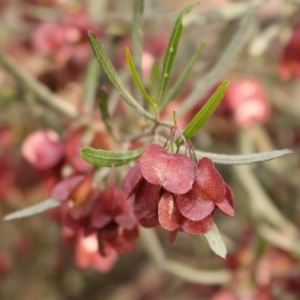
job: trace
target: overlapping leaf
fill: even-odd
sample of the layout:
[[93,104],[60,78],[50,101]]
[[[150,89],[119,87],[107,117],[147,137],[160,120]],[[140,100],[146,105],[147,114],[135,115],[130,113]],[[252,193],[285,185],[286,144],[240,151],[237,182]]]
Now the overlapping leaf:
[[195,177],[194,164],[191,158],[184,155],[178,154],[170,154],[165,151],[164,148],[157,144],[149,144],[146,149],[140,160],[140,166],[141,172],[144,178],[150,183],[164,187],[168,191],[177,194],[183,194],[189,191],[192,187]]

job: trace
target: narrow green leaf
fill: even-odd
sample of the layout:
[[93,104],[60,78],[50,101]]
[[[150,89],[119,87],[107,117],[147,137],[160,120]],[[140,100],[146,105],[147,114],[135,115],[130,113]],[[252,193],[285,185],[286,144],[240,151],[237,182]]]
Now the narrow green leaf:
[[100,43],[96,37],[92,32],[88,33],[90,43],[93,49],[96,58],[111,82],[124,100],[128,105],[132,107],[136,110],[142,115],[148,118],[154,120],[152,119],[156,119],[140,105],[127,90],[124,85],[104,51]]
[[193,118],[190,122],[186,127],[183,133],[186,139],[191,139],[206,122],[211,116],[214,112],[215,110],[221,102],[224,96],[229,85],[229,80],[228,82],[227,80],[222,83],[210,98],[200,110]]
[[292,150],[288,149],[284,149],[280,150],[276,150],[264,152],[247,154],[238,155],[234,155],[220,154],[208,152],[200,151],[196,150],[195,153],[197,158],[199,159],[203,157],[207,157],[211,159],[214,163],[218,164],[235,165],[241,165],[250,164],[267,161],[279,158],[285,155],[292,154],[293,152]]
[[155,62],[152,67],[151,71],[150,82],[150,93],[154,98],[158,98],[160,80],[161,74],[161,72],[159,64],[156,62]]
[[215,223],[214,223],[212,227],[208,232],[204,234],[204,237],[208,243],[212,251],[219,256],[225,259],[227,254],[227,250],[225,245],[223,241],[219,231]]
[[163,102],[160,106],[160,110],[163,111],[166,106],[173,100],[175,99],[175,98],[182,89],[182,87],[185,81],[190,74],[195,65],[196,62],[199,58],[200,54],[201,54],[204,47],[204,43],[202,43],[198,48],[194,55],[192,57],[188,62],[186,66],[182,72],[181,72],[179,77],[174,84],[167,94]]
[[81,156],[85,161],[98,167],[116,167],[124,165],[139,158],[142,154],[144,149],[140,149],[129,151],[117,152],[113,151],[109,151],[101,149],[97,149],[89,147],[83,147],[80,151]]
[[127,48],[125,49],[126,57],[127,61],[133,78],[143,96],[147,102],[154,110],[157,116],[158,112],[158,109],[156,101],[148,94],[137,71],[134,63],[129,49]]
[[50,198],[44,201],[30,206],[12,213],[5,216],[3,220],[8,221],[16,219],[23,218],[35,215],[51,209],[61,205],[62,203],[63,202]]
[[184,17],[193,9],[199,4],[192,4],[185,8],[178,16],[173,29],[168,45],[166,54],[165,54],[163,62],[162,77],[159,93],[159,101],[157,102],[161,103],[165,94],[167,86],[169,82],[171,72],[174,64],[174,60],[176,55],[180,39],[184,29],[183,22]]
[[110,116],[109,114],[108,107],[108,101],[107,92],[105,90],[101,89],[100,88],[99,95],[99,100],[100,98],[99,105],[100,109],[102,118],[104,122],[108,120]]

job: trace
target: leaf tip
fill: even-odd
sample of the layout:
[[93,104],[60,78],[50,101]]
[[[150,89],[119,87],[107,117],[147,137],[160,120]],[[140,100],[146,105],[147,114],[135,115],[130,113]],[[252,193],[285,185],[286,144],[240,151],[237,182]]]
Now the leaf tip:
[[89,38],[94,37],[95,37],[95,35],[93,31],[89,30],[87,31],[88,35]]
[[294,153],[294,151],[288,148],[282,150],[286,153],[284,154],[290,154]]
[[214,253],[224,259],[226,259],[227,253],[226,245],[225,244],[215,223],[214,223],[212,227],[208,232],[204,234],[204,236],[209,246]]
[[83,147],[79,150],[80,154],[85,153],[89,148],[90,147],[85,147],[87,146]]
[[230,83],[230,81],[228,80],[224,80],[222,84],[226,89],[229,87]]
[[87,156],[89,152],[90,148],[91,147],[82,147],[79,151],[79,153],[82,159],[86,161],[86,162],[90,162],[87,160]]
[[9,214],[4,216],[2,220],[4,222],[6,222],[14,220],[21,218],[23,218],[18,215],[18,210],[17,212],[13,212]]
[[4,215],[3,222],[19,219],[28,217],[39,214],[48,210],[56,207],[61,205],[61,201],[51,198],[49,198],[42,202],[35,204],[32,205],[28,207],[11,213],[5,216]]
[[10,215],[6,215],[2,220],[4,222],[10,221]]

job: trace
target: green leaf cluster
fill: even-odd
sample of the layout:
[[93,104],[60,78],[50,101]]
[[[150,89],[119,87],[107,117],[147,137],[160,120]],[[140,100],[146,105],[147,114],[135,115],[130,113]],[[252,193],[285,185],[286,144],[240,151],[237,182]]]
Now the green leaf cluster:
[[[132,56],[128,48],[126,50],[126,56],[129,68],[133,79],[144,99],[153,110],[154,114],[150,113],[132,96],[123,83],[107,56],[101,44],[93,33],[89,31],[89,40],[97,60],[113,85],[128,105],[132,107],[141,115],[152,120],[156,120],[159,118],[159,114],[176,95],[180,90],[185,80],[189,75],[196,60],[199,56],[203,47],[203,46],[200,47],[182,72],[182,74],[175,83],[173,88],[172,88],[167,92],[168,85],[170,80],[170,76],[174,65],[176,55],[184,28],[183,22],[186,15],[192,11],[198,4],[192,4],[185,8],[178,16],[171,34],[168,44],[167,50],[163,59],[162,70],[159,74],[157,71],[158,69],[157,64],[154,65],[153,74],[155,74],[155,78],[153,84],[156,85],[157,95],[150,95],[147,91],[133,61]],[[159,82],[157,82],[157,77],[159,77]]]

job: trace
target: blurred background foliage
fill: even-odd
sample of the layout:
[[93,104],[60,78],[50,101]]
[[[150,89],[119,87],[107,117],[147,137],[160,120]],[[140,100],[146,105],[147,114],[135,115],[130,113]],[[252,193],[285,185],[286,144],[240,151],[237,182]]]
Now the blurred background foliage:
[[[226,277],[208,273],[190,275],[195,279],[182,279],[179,272],[166,271],[154,262],[143,239],[132,254],[120,257],[112,270],[103,273],[90,269],[80,269],[74,261],[74,245],[64,239],[54,213],[45,214],[26,219],[2,223],[0,227],[0,299],[45,299],[67,300],[96,299],[192,299],[298,299],[300,294],[299,237],[300,193],[299,189],[300,95],[299,83],[300,75],[300,2],[296,0],[243,1],[227,0],[203,1],[185,20],[185,32],[180,46],[173,76],[177,77],[200,43],[205,42],[205,47],[183,89],[167,110],[176,109],[179,116],[183,112],[186,95],[197,97],[200,103],[220,80],[230,79],[231,89],[219,110],[193,141],[197,149],[218,153],[237,154],[291,148],[295,154],[274,161],[250,166],[219,166],[219,170],[234,191],[236,216],[229,219],[217,214],[217,223],[229,251],[226,261],[215,256],[201,239],[180,234],[175,244],[169,244],[167,236],[158,230],[158,236],[167,257],[200,270],[226,269]],[[21,146],[26,136],[35,130],[49,128],[55,130],[64,140],[75,129],[85,124],[85,116],[92,113],[100,114],[94,102],[98,84],[107,84],[102,75],[94,85],[93,79],[100,69],[93,59],[87,36],[87,29],[96,32],[121,76],[130,85],[124,50],[130,44],[134,1],[0,0],[0,216],[48,198],[48,193],[40,174],[21,156]],[[143,30],[144,34],[143,71],[146,86],[150,81],[150,70],[154,61],[161,61],[175,18],[190,1],[169,1],[145,0]],[[126,111],[126,120],[115,118],[114,126],[127,124],[123,132],[134,133],[136,118],[127,108],[121,107],[120,112]],[[107,85],[111,103],[118,103],[119,99],[115,92]],[[178,123],[183,125],[193,109],[187,109]],[[201,276],[212,277],[210,284],[201,283]],[[7,62],[7,58],[14,63],[13,69]]]

